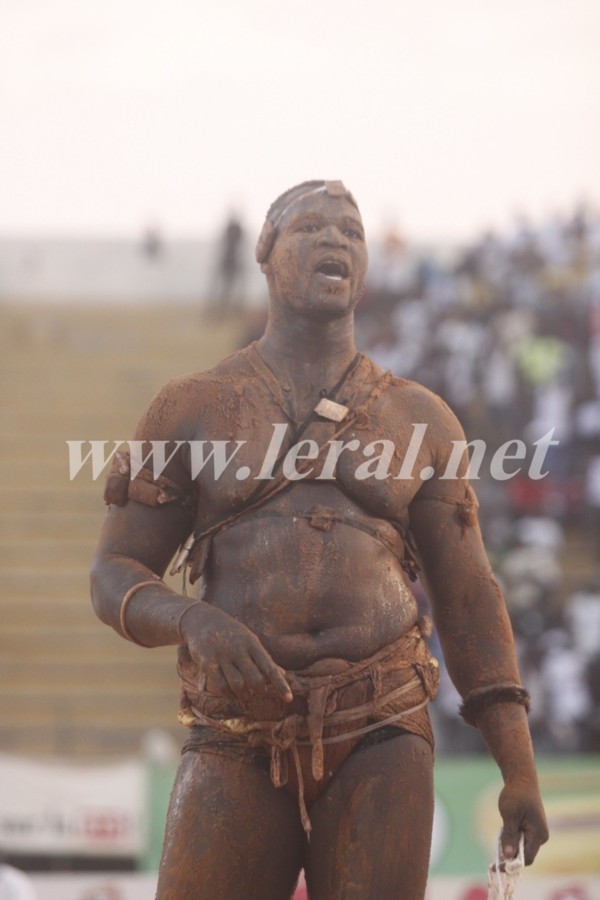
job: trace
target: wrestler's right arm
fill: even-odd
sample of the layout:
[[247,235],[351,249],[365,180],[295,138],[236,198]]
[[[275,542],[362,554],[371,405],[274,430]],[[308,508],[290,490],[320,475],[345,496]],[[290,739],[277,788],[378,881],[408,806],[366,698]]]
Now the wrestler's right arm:
[[[111,505],[108,510],[91,570],[91,592],[94,609],[99,618],[122,635],[146,647],[186,644],[203,678],[209,677],[215,690],[226,695],[244,696],[269,685],[286,699],[291,699],[291,692],[281,668],[277,666],[255,635],[244,625],[217,607],[174,592],[161,580],[174,553],[191,530],[189,513],[177,503],[149,506],[131,499],[122,506]],[[136,439],[175,440],[174,417],[167,418],[162,412],[174,406],[167,386],[155,400],[136,430]],[[143,587],[131,595],[123,615],[123,599],[134,586],[147,581],[157,582]],[[153,431],[149,431],[148,422],[154,422]],[[156,432],[156,422],[161,422],[161,429]]]

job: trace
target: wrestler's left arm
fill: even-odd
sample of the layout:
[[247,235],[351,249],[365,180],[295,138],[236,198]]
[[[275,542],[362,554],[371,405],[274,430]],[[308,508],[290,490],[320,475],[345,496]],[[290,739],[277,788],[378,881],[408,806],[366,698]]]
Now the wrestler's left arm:
[[[477,689],[495,685],[520,684],[513,636],[504,598],[491,570],[477,521],[475,497],[464,478],[465,464],[454,479],[440,480],[448,460],[446,448],[439,445],[430,456],[437,474],[424,484],[410,506],[410,521],[423,569],[423,574],[450,677],[464,699]],[[519,703],[505,699],[501,702],[482,704],[477,716],[477,726],[499,766],[505,782],[498,804],[503,819],[502,846],[506,858],[516,855],[520,831],[525,835],[525,862],[530,864],[549,835],[539,789],[526,711]],[[444,407],[442,428],[436,432],[443,435],[445,444],[464,439],[462,430],[452,413]]]

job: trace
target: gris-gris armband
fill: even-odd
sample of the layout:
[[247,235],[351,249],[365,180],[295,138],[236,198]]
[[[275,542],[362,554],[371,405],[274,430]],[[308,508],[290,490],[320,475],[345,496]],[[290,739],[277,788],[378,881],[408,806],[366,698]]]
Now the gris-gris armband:
[[155,477],[151,469],[143,467],[138,471],[135,478],[131,479],[131,465],[129,451],[117,451],[114,456],[104,489],[104,500],[107,505],[125,506],[130,498],[144,505],[155,507],[177,502],[192,515],[195,511],[196,503],[196,486],[193,482],[189,487],[185,488],[163,474]]
[[527,690],[521,685],[514,683],[504,683],[480,687],[470,691],[459,708],[460,715],[467,723],[476,727],[481,713],[490,706],[497,703],[515,703],[523,706],[528,714],[530,707],[530,696]]

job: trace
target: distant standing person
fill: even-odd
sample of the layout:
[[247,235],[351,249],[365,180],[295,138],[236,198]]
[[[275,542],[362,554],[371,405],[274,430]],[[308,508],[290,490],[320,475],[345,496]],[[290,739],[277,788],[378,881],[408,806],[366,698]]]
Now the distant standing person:
[[216,285],[211,301],[212,308],[221,315],[240,310],[243,298],[245,232],[239,217],[234,212],[229,218],[221,238],[218,262]]

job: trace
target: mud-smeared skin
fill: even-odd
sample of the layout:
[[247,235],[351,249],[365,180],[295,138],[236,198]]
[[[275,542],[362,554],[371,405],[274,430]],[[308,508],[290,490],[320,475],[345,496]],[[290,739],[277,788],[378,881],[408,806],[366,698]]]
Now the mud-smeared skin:
[[[411,479],[355,479],[361,453],[343,453],[338,462],[336,482],[309,477],[267,503],[269,508],[290,515],[243,520],[215,537],[205,571],[205,602],[190,607],[181,620],[181,634],[200,679],[212,692],[241,697],[268,690],[289,694],[283,670],[296,670],[328,657],[362,660],[415,626],[416,604],[398,557],[372,536],[338,521],[319,529],[298,514],[318,506],[363,517],[396,535],[389,520],[411,525],[450,672],[462,696],[482,685],[519,682],[509,621],[481,541],[474,506],[462,480],[439,480],[461,427],[443,402],[420,386],[396,379],[343,438],[365,444],[385,437],[397,445],[397,472],[416,422],[429,426]],[[137,438],[151,440],[246,440],[234,463],[216,483],[206,470],[198,476],[199,504],[195,523],[176,503],[153,509],[133,502],[109,510],[93,570],[93,605],[102,620],[119,630],[119,606],[125,590],[154,573],[163,574],[173,553],[195,524],[200,528],[242,506],[256,486],[254,479],[238,480],[235,474],[242,465],[258,472],[275,422],[302,422],[319,400],[321,389],[333,387],[354,357],[353,311],[362,291],[368,258],[358,211],[347,198],[322,192],[297,199],[277,223],[275,242],[263,266],[270,294],[270,325],[255,349],[231,356],[212,370],[167,384],[138,424]],[[184,754],[169,813],[158,895],[162,900],[289,898],[301,866],[305,867],[311,898],[422,899],[425,889],[432,815],[432,752],[424,739],[398,731],[398,736],[353,752],[310,808],[313,835],[307,843],[293,796],[273,786],[264,765],[209,752]],[[498,703],[483,710],[478,725],[503,773],[505,786],[500,799],[506,851],[516,847],[520,828],[526,832],[526,861],[531,862],[547,834],[537,783],[525,712],[514,703]],[[159,586],[140,589],[127,609],[127,629],[144,645],[180,644],[177,621],[190,601]],[[345,383],[339,399],[363,403],[382,372],[365,358]],[[347,278],[332,280],[316,271],[319,262],[332,255],[346,266]],[[335,424],[323,420],[313,423],[304,436],[321,443],[333,435]],[[188,479],[184,452],[164,472],[181,485]],[[423,482],[418,475],[425,466],[433,466],[435,477]]]

